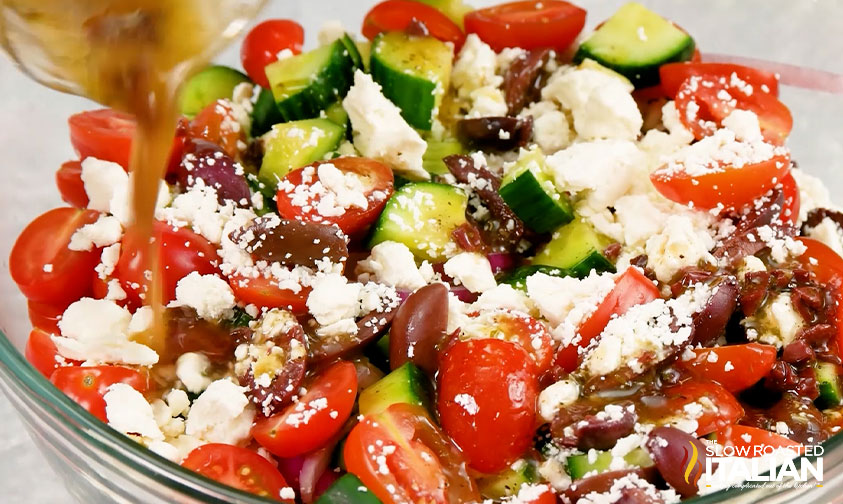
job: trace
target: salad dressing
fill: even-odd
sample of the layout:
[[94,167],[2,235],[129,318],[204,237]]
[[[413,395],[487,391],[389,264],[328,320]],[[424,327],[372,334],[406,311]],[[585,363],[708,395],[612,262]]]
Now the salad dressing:
[[[137,124],[130,165],[132,223],[126,233],[141,237],[152,237],[156,201],[169,156],[178,116],[176,97],[179,86],[193,70],[202,66],[216,51],[237,34],[261,4],[262,0],[88,0],[82,2],[67,0],[0,0],[0,44],[31,77],[53,88],[87,97],[105,105],[134,114]],[[139,341],[160,352],[166,351],[160,275],[153,275],[144,301],[154,309],[154,325]],[[144,257],[146,270],[157,271],[157,248],[151,239]]]

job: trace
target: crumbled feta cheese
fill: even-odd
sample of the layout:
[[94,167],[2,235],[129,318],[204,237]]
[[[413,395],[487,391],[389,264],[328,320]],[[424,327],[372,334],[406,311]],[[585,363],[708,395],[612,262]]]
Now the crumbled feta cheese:
[[695,228],[694,223],[690,217],[683,215],[671,215],[666,220],[664,228],[660,234],[652,236],[646,241],[645,250],[648,257],[648,266],[653,270],[660,281],[667,282],[679,271],[684,268],[697,265],[701,260],[715,261],[709,252],[714,246],[714,240],[707,230]]
[[100,263],[95,268],[99,278],[103,280],[107,278],[113,273],[120,256],[121,247],[121,243],[115,243],[106,247],[102,250]]
[[489,262],[487,258],[480,254],[467,252],[463,252],[449,259],[444,265],[444,273],[453,278],[456,283],[463,285],[470,291],[476,293],[483,292],[493,288],[497,285]]
[[489,86],[495,88],[500,86],[504,80],[496,73],[497,65],[497,56],[494,51],[475,34],[469,34],[454,64],[451,76],[451,82],[459,98],[467,98],[476,89]]
[[251,210],[236,208],[234,202],[227,200],[223,206],[219,204],[216,190],[212,187],[201,184],[196,184],[187,191],[176,196],[169,207],[163,208],[156,211],[156,218],[167,222],[175,227],[190,226],[192,230],[214,244],[220,244],[226,236],[223,230],[229,220],[234,220],[235,216],[242,220],[255,217]]
[[163,440],[164,436],[155,420],[152,407],[147,401],[142,394],[127,384],[121,383],[116,383],[109,386],[104,396],[106,415],[109,425],[116,430],[126,434],[135,434],[151,440]]
[[508,109],[503,91],[493,86],[485,86],[473,90],[470,94],[471,106],[466,116],[470,118],[489,117],[498,117],[507,115]]
[[837,223],[830,218],[826,217],[816,226],[808,230],[807,236],[823,243],[835,251],[838,255],[843,256],[843,233]]
[[552,154],[570,145],[571,141],[571,133],[567,117],[552,101],[539,101],[531,104],[519,113],[519,117],[533,116],[533,129],[532,133],[533,139],[545,154]]
[[216,274],[201,275],[194,271],[178,281],[175,292],[176,298],[169,306],[185,306],[195,309],[199,317],[208,320],[218,320],[222,318],[231,316],[236,305],[235,297],[231,288],[227,282]]
[[87,208],[110,213],[112,199],[119,188],[128,186],[128,174],[119,164],[107,161],[103,161],[89,156],[81,162],[81,176],[89,201]]
[[425,276],[416,264],[412,253],[407,246],[402,243],[390,241],[385,241],[373,247],[368,258],[357,263],[357,274],[366,276],[360,280],[374,280],[394,287],[413,291],[427,284],[430,278]]
[[539,405],[539,414],[541,418],[547,422],[551,422],[559,409],[576,401],[579,397],[580,392],[579,385],[573,380],[568,379],[566,380],[561,380],[544,389],[539,395],[538,401]]
[[345,29],[340,20],[326,20],[320,27],[317,38],[320,46],[326,46],[341,38],[345,35]]
[[792,169],[790,171],[798,185],[800,197],[799,224],[806,219],[809,212],[817,208],[835,208],[831,200],[829,189],[821,179],[815,176],[811,175],[800,169]]
[[532,310],[532,301],[522,290],[516,289],[508,284],[500,284],[493,288],[484,291],[472,305],[471,307],[473,311],[504,309],[521,312],[529,314]]
[[312,290],[307,299],[307,307],[318,323],[323,326],[328,326],[346,319],[353,319],[358,315],[361,284],[357,283],[349,283],[346,278],[339,274],[321,276],[315,283]]
[[722,121],[722,125],[733,132],[738,140],[750,142],[763,140],[758,116],[754,112],[740,109],[735,109]]
[[203,354],[196,352],[188,352],[180,355],[176,362],[176,375],[188,391],[195,394],[202,392],[210,385],[212,381],[207,375],[211,364],[209,358]]
[[193,403],[185,423],[185,431],[188,435],[197,437],[212,443],[238,444],[249,438],[252,422],[255,415],[255,411],[245,394],[245,388],[241,387],[226,379],[222,379],[213,382],[207,388]]
[[771,301],[767,302],[758,317],[761,323],[761,333],[757,339],[761,342],[774,345],[780,348],[794,341],[798,333],[806,325],[801,316],[795,309],[790,294],[783,293],[775,296]]
[[67,248],[76,251],[90,251],[95,247],[99,248],[109,246],[117,243],[122,236],[123,232],[122,227],[119,220],[112,216],[102,215],[93,223],[84,225],[73,234]]
[[399,109],[382,94],[380,86],[372,80],[371,76],[357,69],[354,78],[354,83],[343,101],[343,105],[348,113],[352,126],[354,138],[354,145],[364,156],[380,160],[391,165],[394,170],[410,178],[426,180],[431,177],[422,167],[422,157],[427,147],[426,143],[419,135],[402,117]]
[[741,262],[738,269],[738,279],[743,281],[747,273],[754,272],[761,272],[766,271],[766,267],[762,260],[755,256],[746,256]]

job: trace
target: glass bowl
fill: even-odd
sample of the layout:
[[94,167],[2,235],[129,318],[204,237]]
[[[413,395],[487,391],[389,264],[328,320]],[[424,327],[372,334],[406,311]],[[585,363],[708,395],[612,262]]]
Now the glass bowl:
[[[248,503],[271,502],[209,481],[159,457],[95,419],[63,395],[26,362],[21,353],[30,329],[25,301],[8,275],[8,254],[20,230],[36,215],[61,204],[52,176],[59,164],[73,156],[68,140],[66,120],[70,114],[96,106],[84,99],[56,93],[36,85],[14,69],[10,62],[0,59],[0,116],[5,124],[0,139],[0,187],[7,188],[0,202],[0,256],[3,270],[0,274],[0,327],[5,335],[0,334],[0,385],[20,415],[31,437],[70,492],[79,502],[164,503]],[[843,13],[843,2],[832,0],[793,2],[789,0],[640,0],[644,4],[683,27],[694,36],[703,55],[727,55],[778,63],[785,84],[793,81],[807,87],[782,86],[781,97],[793,113],[795,123],[789,144],[800,168],[823,178],[834,196],[843,189],[843,179],[837,174],[843,165],[843,71],[843,39],[839,35]],[[843,437],[836,436],[825,443],[823,486],[788,490],[762,489],[719,491],[694,502],[830,502],[839,497],[843,474]],[[314,44],[319,25],[327,19],[338,19],[352,32],[357,32],[366,10],[377,1],[271,0],[259,18],[283,17],[296,19],[306,27],[309,45]],[[624,0],[581,0],[574,2],[588,9],[587,30],[613,13]],[[239,44],[235,42],[218,58],[222,63],[238,65]],[[498,2],[475,0],[469,3],[479,6]]]

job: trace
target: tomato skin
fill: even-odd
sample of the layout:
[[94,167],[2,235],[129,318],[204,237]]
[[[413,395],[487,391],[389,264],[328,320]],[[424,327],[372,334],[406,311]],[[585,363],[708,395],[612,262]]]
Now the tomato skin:
[[817,281],[833,291],[836,302],[835,322],[837,329],[836,343],[838,352],[838,356],[843,355],[843,259],[832,249],[823,243],[815,239],[804,237],[796,237],[807,249],[798,259],[802,267],[813,274]]
[[493,473],[503,469],[523,454],[531,444],[535,428],[536,401],[538,394],[537,370],[534,361],[520,345],[497,339],[480,339],[455,343],[442,356],[438,378],[438,409],[442,427],[466,455],[470,467],[481,472]]
[[49,380],[59,389],[89,412],[104,422],[107,422],[106,407],[104,396],[110,386],[116,383],[125,383],[141,393],[146,393],[149,388],[149,381],[147,376],[136,370],[119,366],[95,366],[91,367],[61,367],[55,370]]
[[[192,450],[182,462],[182,466],[206,477],[235,488],[258,495],[278,500],[282,489],[289,486],[283,476],[271,462],[255,452],[248,449],[232,445],[217,443],[208,443]],[[294,501],[281,501],[291,503]]]
[[499,5],[470,12],[465,15],[464,21],[466,33],[475,33],[496,52],[508,47],[520,47],[524,49],[551,48],[561,53],[570,46],[585,26],[586,11],[570,3],[559,0],[524,0]]
[[[735,393],[750,387],[763,378],[773,367],[776,361],[777,350],[774,346],[754,343],[718,347],[693,349],[694,357],[689,360],[680,359],[677,363],[682,368],[688,371],[690,375],[699,380],[713,380],[717,382],[730,392]],[[729,372],[725,368],[727,363],[731,364]],[[713,361],[709,360],[712,356],[717,358]]]
[[781,181],[781,188],[784,198],[784,202],[781,214],[785,220],[790,222],[795,226],[798,222],[801,204],[799,187],[792,173],[793,172],[789,172]]
[[746,165],[739,168],[728,166],[719,171],[696,176],[689,175],[684,171],[671,171],[665,168],[660,168],[651,173],[650,180],[658,191],[668,199],[683,204],[693,203],[694,208],[712,209],[722,205],[727,209],[740,208],[750,203],[771,189],[790,172],[789,154],[779,154],[766,161]]
[[136,124],[134,119],[131,115],[111,109],[99,109],[79,113],[71,116],[68,121],[70,129],[70,140],[81,160],[91,157],[120,164],[123,168],[128,170],[130,161],[132,141],[136,130]]
[[[292,404],[279,414],[257,420],[251,430],[256,441],[273,454],[283,458],[288,458],[315,450],[325,444],[338,433],[349,416],[355,403],[357,391],[357,375],[355,365],[349,362],[340,361],[320,373],[297,403]],[[314,401],[327,402],[327,406],[319,407],[310,406]]]
[[364,19],[361,32],[367,39],[372,40],[381,32],[396,31],[403,31],[415,20],[425,25],[430,35],[441,41],[454,43],[454,52],[459,52],[465,40],[465,35],[459,27],[449,18],[436,8],[413,0],[386,0],[374,6],[366,15]]
[[267,65],[276,61],[278,53],[285,49],[289,49],[296,55],[301,53],[304,37],[304,29],[300,24],[292,20],[284,19],[271,19],[258,24],[245,36],[241,48],[241,60],[243,67],[250,78],[262,87],[267,89],[271,88],[264,71]]
[[[177,282],[195,270],[201,275],[217,273],[220,260],[214,246],[203,237],[186,228],[176,228],[164,222],[158,221],[154,225],[154,231],[160,252],[160,270],[162,274],[162,301],[166,304],[174,299]],[[148,266],[143,259],[148,248],[140,248],[148,241],[128,234],[123,240],[121,254],[114,271],[114,276],[120,280],[122,287],[127,294],[127,302],[131,305],[140,305],[141,294],[145,292],[149,283],[142,270]]]
[[613,316],[623,315],[631,307],[649,302],[659,298],[660,294],[656,286],[641,271],[634,267],[629,267],[616,281],[615,286],[590,316],[583,322],[578,331],[581,337],[577,343],[561,347],[556,354],[555,362],[563,371],[571,373],[579,366],[579,349],[587,347],[594,338],[598,337]]
[[[72,235],[82,226],[95,222],[100,216],[99,212],[65,207],[51,210],[34,219],[19,235],[9,256],[10,272],[22,293],[31,301],[65,306],[89,293],[91,288],[91,276],[101,256],[97,249],[86,251],[74,251],[67,248]],[[44,271],[45,265],[51,265],[51,272]]]
[[[730,446],[736,448],[737,453],[748,453],[752,457],[761,456],[761,453],[755,453],[751,448],[755,446],[763,447],[788,448],[799,451],[802,445],[801,444],[786,437],[763,429],[749,426],[736,424],[728,426],[716,432],[717,443],[723,446]],[[750,437],[749,441],[746,440],[746,435]],[[747,450],[746,452],[740,451],[742,448]]]
[[41,329],[54,334],[59,334],[58,322],[68,305],[62,304],[57,305],[53,304],[28,301],[27,304],[29,318],[33,328]]
[[[192,138],[204,139],[217,145],[234,159],[238,158],[241,151],[241,146],[246,138],[245,131],[237,121],[232,104],[226,100],[217,100],[200,111],[188,125],[186,135]],[[175,137],[171,158],[168,169],[176,163],[176,159],[181,163],[181,154],[187,149],[187,140],[182,134]]]
[[28,362],[46,377],[49,379],[55,370],[59,367],[58,354],[57,349],[50,336],[49,332],[39,328],[35,328],[31,332],[26,344],[24,354]]
[[542,323],[530,316],[523,313],[506,310],[497,310],[468,314],[474,320],[480,320],[481,324],[470,324],[470,335],[463,332],[459,335],[461,340],[467,340],[486,337],[500,339],[518,344],[523,349],[531,356],[536,364],[539,376],[543,374],[550,369],[553,357],[553,345],[551,335]]
[[[312,197],[312,208],[306,211],[302,207],[292,204],[293,194],[282,189],[277,192],[276,199],[279,215],[283,218],[335,224],[347,235],[358,235],[367,229],[380,215],[387,201],[394,191],[394,176],[391,169],[383,163],[371,159],[352,157],[342,157],[326,162],[318,162],[288,173],[283,180],[297,187],[310,186],[318,180],[318,176],[310,181],[304,181],[304,169],[317,168],[323,164],[330,164],[346,174],[351,173],[358,175],[367,189],[366,194],[368,205],[366,209],[355,207],[346,208],[344,214],[337,216],[323,216],[318,213],[316,206],[322,197]],[[409,2],[415,4],[415,0]]]
[[668,399],[659,414],[663,419],[683,412],[684,406],[705,397],[713,404],[714,409],[705,409],[700,417],[696,419],[698,423],[696,434],[701,437],[736,423],[744,414],[744,409],[735,397],[728,391],[716,383],[708,381],[690,381],[665,389],[662,394]]
[[[343,457],[348,471],[356,476],[385,504],[406,504],[418,502],[438,503],[477,502],[481,500],[475,482],[467,473],[463,456],[429,417],[424,407],[397,402],[378,414],[367,416],[351,430],[346,439],[343,451]],[[382,448],[372,450],[372,446]]]
[[[714,78],[724,77],[729,81],[733,73],[740,79],[753,87],[753,91],[770,94],[778,97],[778,79],[774,73],[746,66],[731,63],[697,62],[664,63],[659,69],[661,86],[667,97],[675,97],[684,81],[692,75]],[[767,91],[761,88],[766,85]]]
[[312,288],[302,286],[300,291],[296,293],[287,289],[282,289],[268,279],[261,276],[257,278],[247,278],[234,274],[229,279],[229,283],[237,299],[247,304],[253,304],[260,308],[284,308],[296,315],[303,315],[307,313],[306,301]]
[[89,199],[84,187],[84,183],[81,177],[81,161],[67,161],[61,165],[55,176],[57,188],[58,188],[63,201],[77,208],[84,208],[89,204]]

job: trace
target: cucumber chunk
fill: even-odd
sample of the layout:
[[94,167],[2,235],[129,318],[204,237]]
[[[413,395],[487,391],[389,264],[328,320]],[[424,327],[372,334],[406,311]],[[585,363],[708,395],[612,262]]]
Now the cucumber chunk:
[[179,96],[179,108],[181,113],[187,117],[192,118],[208,105],[219,99],[230,99],[236,86],[244,82],[251,82],[248,76],[232,68],[220,65],[210,65],[190,78],[184,85]]
[[452,49],[444,43],[433,37],[408,35],[402,32],[386,32],[377,36],[373,42],[371,60],[371,71],[373,79],[381,85],[384,95],[401,109],[401,114],[410,125],[418,129],[427,131],[431,129],[443,96],[449,85],[453,54]]
[[284,118],[276,105],[275,99],[270,90],[262,88],[254,105],[251,117],[251,137],[258,137],[269,131],[273,125],[284,122]]
[[[586,474],[594,471],[598,473],[609,470],[613,457],[610,451],[598,451],[596,457],[591,462],[588,454],[571,455],[567,459],[567,470],[572,479],[577,479],[581,478]],[[643,448],[636,448],[623,457],[627,464],[636,467],[651,467],[654,463],[648,453]]]
[[293,170],[322,159],[327,154],[336,149],[344,136],[344,128],[327,119],[319,118],[278,124],[272,127],[271,131],[263,136],[265,152],[259,172],[259,179],[265,184],[274,189],[280,179]]
[[638,88],[656,85],[659,81],[658,69],[661,65],[670,62],[686,61],[692,57],[695,46],[694,39],[671,22],[635,2],[631,2],[624,5],[583,43],[575,54],[574,61],[579,64],[583,59],[589,58],[625,76]]
[[285,120],[290,121],[318,117],[321,111],[342,98],[347,92],[353,81],[353,73],[362,59],[354,44],[348,42],[346,36],[330,44],[302,54],[277,61],[267,66],[265,71],[279,110]]
[[386,205],[374,228],[369,244],[370,248],[384,241],[394,241],[405,244],[417,258],[438,262],[452,256],[458,252],[456,244],[451,235],[456,228],[466,222],[465,214],[468,198],[462,190],[453,186],[428,182],[410,182],[398,188]]
[[496,475],[477,479],[478,486],[481,493],[485,498],[497,500],[517,495],[521,486],[525,484],[535,483],[538,479],[537,469],[534,461],[520,460],[511,467]]
[[361,392],[359,399],[359,410],[361,414],[367,415],[380,413],[393,404],[400,403],[407,403],[426,407],[428,403],[427,396],[425,389],[426,378],[423,372],[411,362],[407,362]]
[[588,224],[583,221],[575,220],[561,228],[553,234],[551,239],[537,254],[532,261],[533,265],[553,266],[568,271],[570,275],[582,278],[586,276],[593,270],[600,272],[615,272],[615,266],[604,256],[602,251],[611,243],[609,239],[599,234]]
[[353,474],[347,473],[335,481],[319,498],[315,504],[379,504],[382,502]]
[[423,156],[423,168],[429,173],[439,175],[450,173],[443,160],[444,158],[450,155],[461,155],[467,153],[465,149],[461,143],[455,140],[443,141],[437,141],[429,140],[427,143],[427,148]]
[[826,362],[817,362],[814,366],[815,375],[819,392],[819,397],[814,401],[818,408],[825,409],[835,407],[841,405],[841,389],[838,370],[834,364]]
[[529,276],[538,273],[543,273],[550,276],[563,277],[572,276],[570,272],[566,270],[549,266],[535,265],[521,266],[515,270],[506,277],[502,282],[510,285],[514,288],[526,291],[526,281]]
[[547,172],[545,159],[540,150],[536,149],[520,156],[513,169],[502,181],[499,191],[500,195],[509,206],[524,223],[533,230],[539,233],[549,232],[573,220],[574,216],[572,206],[566,195],[559,193]]

